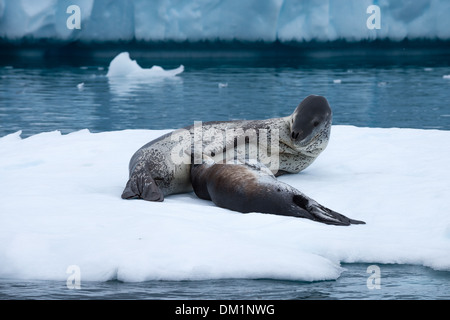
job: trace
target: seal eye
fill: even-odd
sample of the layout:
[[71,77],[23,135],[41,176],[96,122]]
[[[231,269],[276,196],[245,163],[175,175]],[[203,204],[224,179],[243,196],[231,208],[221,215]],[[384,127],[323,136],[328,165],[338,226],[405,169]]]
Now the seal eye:
[[316,127],[321,123],[318,121],[314,121],[313,124],[314,127]]

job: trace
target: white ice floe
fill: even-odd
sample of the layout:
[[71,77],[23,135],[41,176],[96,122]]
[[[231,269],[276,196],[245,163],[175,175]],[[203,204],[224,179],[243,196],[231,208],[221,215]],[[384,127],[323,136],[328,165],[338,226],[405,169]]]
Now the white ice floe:
[[181,81],[181,78],[177,76],[184,71],[184,66],[182,65],[175,69],[165,70],[159,66],[153,66],[150,68],[142,68],[136,61],[131,59],[128,52],[122,52],[115,57],[111,62],[108,68],[107,76],[111,91],[112,92],[120,96],[126,96],[133,92],[133,90],[146,90],[145,86],[159,84],[165,81]]
[[[384,39],[396,41],[407,39],[433,39],[450,40],[450,28],[448,28],[448,18],[450,14],[450,2],[446,0],[417,0],[413,1],[399,0],[322,0],[308,1],[286,0],[254,0],[241,1],[237,0],[214,0],[181,1],[175,0],[155,1],[139,0],[129,1],[125,0],[107,1],[81,0],[64,1],[48,0],[35,1],[25,0],[0,0],[0,36],[8,40],[27,39],[58,39],[66,41],[173,41],[237,40],[246,41],[330,41],[342,39],[353,41]],[[77,5],[80,10],[80,29],[67,28],[67,22],[72,16],[66,12],[69,5]],[[379,29],[372,29],[367,26],[377,18],[380,22]],[[377,5],[380,9],[379,16],[373,16],[372,5]]]
[[140,78],[144,79],[149,78],[157,78],[172,77],[178,75],[184,71],[184,66],[180,65],[177,69],[165,70],[159,66],[153,66],[150,68],[144,68],[140,67],[136,61],[131,59],[128,52],[122,52],[115,57],[111,62],[108,69],[107,77],[119,77]]
[[281,176],[280,180],[292,185],[323,204],[354,219],[364,220],[367,224],[344,227],[331,226],[304,219],[256,213],[242,214],[217,207],[211,202],[198,199],[193,193],[169,196],[161,204],[139,200],[122,200],[120,196],[128,177],[128,162],[137,148],[169,131],[132,130],[96,133],[84,130],[62,136],[58,131],[38,134],[22,140],[19,132],[0,138],[0,278],[22,278],[66,280],[68,267],[74,265],[80,267],[82,281],[118,279],[124,281],[207,279],[228,278],[268,278],[312,281],[338,278],[343,271],[340,262],[355,262],[414,264],[450,271],[450,212],[448,202],[450,191],[449,147],[450,131],[431,130],[358,128],[349,126],[333,126],[330,145],[311,166],[300,174]]

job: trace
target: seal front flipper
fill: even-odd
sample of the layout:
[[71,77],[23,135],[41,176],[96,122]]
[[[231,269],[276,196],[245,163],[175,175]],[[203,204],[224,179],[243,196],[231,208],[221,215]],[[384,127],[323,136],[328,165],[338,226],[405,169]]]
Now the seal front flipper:
[[133,172],[128,181],[124,190],[122,194],[122,199],[142,199],[150,201],[156,201],[161,202],[164,200],[164,196],[158,187],[154,180],[149,173],[144,170],[137,171]]

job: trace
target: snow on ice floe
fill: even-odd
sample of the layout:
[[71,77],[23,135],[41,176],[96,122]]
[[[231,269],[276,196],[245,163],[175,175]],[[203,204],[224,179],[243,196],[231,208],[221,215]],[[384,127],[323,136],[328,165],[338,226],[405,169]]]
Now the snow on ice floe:
[[122,200],[120,196],[128,177],[128,163],[133,153],[144,144],[169,131],[132,130],[96,133],[84,130],[65,135],[57,131],[41,133],[22,140],[19,132],[0,138],[0,278],[22,278],[66,280],[68,266],[75,265],[80,268],[82,280],[105,280],[140,281],[155,279],[185,280],[191,279],[244,278],[268,278],[313,281],[338,278],[343,271],[340,262],[355,262],[414,264],[450,271],[450,214],[448,202],[450,192],[449,147],[450,131],[431,130],[358,128],[349,126],[333,126],[330,144],[314,164],[300,174],[281,176],[281,180],[294,186],[325,205],[353,218],[366,221],[366,225],[339,227],[321,224],[310,220],[255,213],[243,214],[216,207],[213,203],[198,199],[193,193],[170,196],[162,203]]
[[[158,1],[136,0],[132,1],[116,0],[113,5],[107,1],[82,0],[62,1],[51,0],[41,1],[18,0],[14,1],[0,0],[0,36],[10,40],[25,39],[58,39],[66,41],[172,41],[238,40],[245,41],[330,41],[342,39],[353,41],[384,39],[396,41],[406,39],[433,39],[450,40],[450,28],[448,28],[448,18],[450,14],[450,2],[446,0],[417,0],[413,1],[385,0],[322,0],[308,1],[286,0],[265,0],[262,5],[260,0],[237,1],[239,0],[214,1],[212,5],[210,0],[184,1],[172,0]],[[79,5],[81,20],[81,29],[72,30],[65,25],[70,15],[66,12],[69,5]],[[366,24],[370,17],[366,10],[372,5],[378,5],[380,9],[380,29],[369,29]]]

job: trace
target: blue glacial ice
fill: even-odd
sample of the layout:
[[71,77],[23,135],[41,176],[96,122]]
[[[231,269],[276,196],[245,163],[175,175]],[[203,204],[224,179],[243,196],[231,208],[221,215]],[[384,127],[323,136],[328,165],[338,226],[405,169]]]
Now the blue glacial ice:
[[[431,39],[446,40],[450,39],[450,29],[447,24],[450,13],[450,0],[311,0],[307,1],[287,0],[197,0],[193,1],[159,0],[150,1],[142,0],[129,1],[125,0],[0,0],[0,37],[7,41],[27,39],[49,39],[65,41],[81,40],[86,42],[95,41],[213,41],[217,40],[228,41],[234,40],[245,41],[285,42],[296,41],[331,41],[343,39],[350,41],[357,41],[383,39],[398,41],[405,39]],[[71,14],[66,12],[69,5],[76,5],[80,7],[81,29],[69,29],[65,23]],[[380,9],[380,29],[369,29],[366,24],[372,13],[367,13],[367,8],[372,5],[377,5]]]

